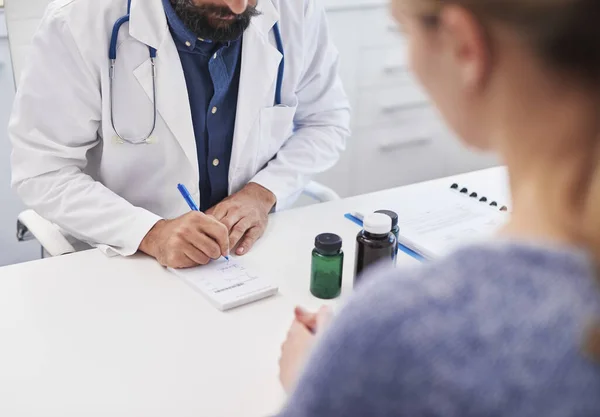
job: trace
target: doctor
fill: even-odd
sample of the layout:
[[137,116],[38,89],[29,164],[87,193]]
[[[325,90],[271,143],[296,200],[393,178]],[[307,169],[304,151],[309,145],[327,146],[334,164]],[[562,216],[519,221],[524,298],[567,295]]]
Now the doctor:
[[[187,267],[205,263],[233,251],[242,256],[265,231],[268,213],[291,205],[313,175],[334,166],[349,134],[349,106],[337,74],[338,55],[330,40],[323,8],[313,0],[57,0],[51,3],[35,37],[28,65],[22,74],[11,122],[13,185],[26,204],[76,238],[109,252],[127,256],[141,250],[168,267]],[[177,183],[184,183],[204,214],[190,211],[177,189]]]

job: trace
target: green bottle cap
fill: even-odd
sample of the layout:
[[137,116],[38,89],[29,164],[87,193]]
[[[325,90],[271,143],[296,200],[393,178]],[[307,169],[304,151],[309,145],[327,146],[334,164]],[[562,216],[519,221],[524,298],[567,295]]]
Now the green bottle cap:
[[315,247],[320,254],[327,255],[332,255],[337,254],[341,250],[342,246],[342,238],[336,234],[330,233],[319,234],[315,239]]

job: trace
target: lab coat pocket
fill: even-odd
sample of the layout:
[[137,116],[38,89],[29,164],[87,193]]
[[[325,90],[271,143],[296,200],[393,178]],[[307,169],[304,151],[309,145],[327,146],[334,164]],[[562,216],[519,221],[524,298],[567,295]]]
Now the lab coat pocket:
[[280,106],[276,106],[262,109],[260,115],[260,145],[258,149],[257,161],[259,169],[263,167],[276,156],[279,151],[292,134],[294,129],[294,118],[296,111],[296,107]]

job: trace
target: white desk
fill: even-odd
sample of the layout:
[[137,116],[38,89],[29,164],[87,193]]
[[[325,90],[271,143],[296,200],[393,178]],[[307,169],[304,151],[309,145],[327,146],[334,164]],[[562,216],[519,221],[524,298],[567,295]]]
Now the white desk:
[[[279,349],[292,318],[292,306],[299,304],[314,308],[322,303],[309,294],[310,256],[315,235],[322,232],[335,232],[343,237],[346,255],[344,294],[351,293],[356,227],[342,215],[364,202],[398,201],[410,186],[370,195],[280,213],[273,216],[267,234],[244,262],[252,268],[280,284],[279,296],[225,313],[219,312],[188,286],[147,257],[107,258],[95,250],[0,269],[0,416],[81,416],[176,417],[263,416],[276,411],[285,398],[277,380]],[[504,169],[494,169],[412,186],[429,187],[434,191],[454,181],[497,194],[504,194]],[[413,263],[412,259],[404,257],[399,260],[401,264]]]

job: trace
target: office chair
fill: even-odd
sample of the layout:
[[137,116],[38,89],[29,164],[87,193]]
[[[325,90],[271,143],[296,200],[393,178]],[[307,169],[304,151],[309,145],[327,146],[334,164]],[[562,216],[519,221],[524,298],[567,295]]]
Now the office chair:
[[[33,36],[46,9],[51,0],[4,0],[4,6],[15,82],[17,86],[21,71],[26,60]],[[58,226],[45,219],[33,210],[27,210],[19,214],[17,221],[17,238],[21,241],[35,239],[41,244],[43,251],[43,256],[57,256],[75,252],[77,244],[72,243],[68,237],[63,234]],[[324,202],[336,200],[340,198],[332,189],[316,182],[310,182],[303,193],[317,202]]]

